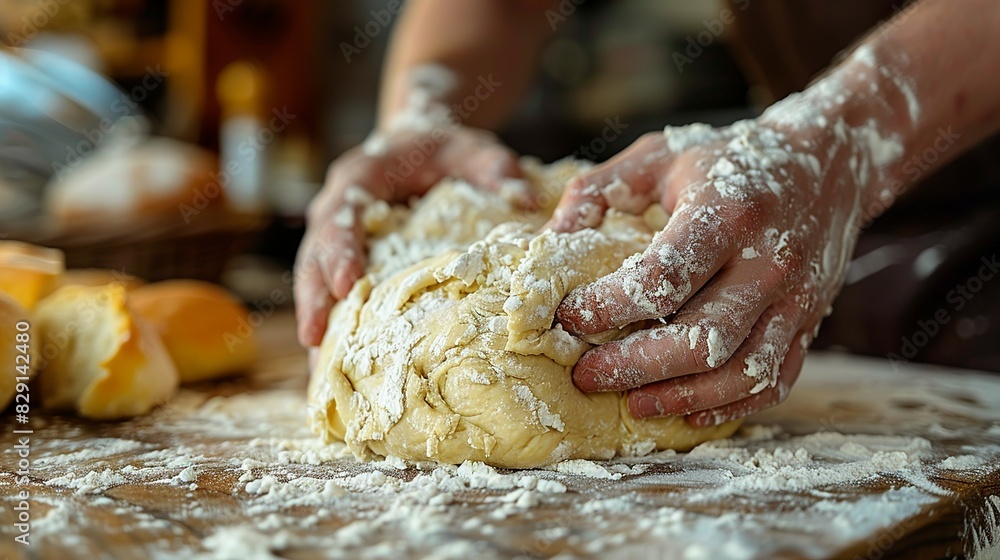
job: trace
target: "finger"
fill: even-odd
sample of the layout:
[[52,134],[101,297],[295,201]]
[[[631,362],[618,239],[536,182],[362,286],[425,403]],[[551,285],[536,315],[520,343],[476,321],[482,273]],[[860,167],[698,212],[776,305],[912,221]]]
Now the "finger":
[[365,233],[362,220],[365,207],[374,199],[366,190],[356,186],[342,183],[345,177],[357,176],[358,166],[351,166],[347,172],[338,173],[336,166],[331,170],[327,185],[310,205],[308,217],[309,230],[300,247],[296,261],[295,294],[299,341],[305,346],[314,346],[320,343],[325,333],[329,313],[334,302],[345,297],[353,285],[364,274],[365,258]]
[[328,317],[334,302],[327,287],[319,261],[315,258],[312,248],[313,240],[312,235],[307,235],[300,248],[295,267],[293,289],[299,341],[303,347],[319,346],[327,327]]
[[316,370],[318,363],[320,353],[320,349],[316,346],[308,347],[308,369],[310,376],[314,374]]
[[656,200],[662,170],[667,164],[670,153],[661,134],[644,136],[607,162],[597,166],[570,181],[565,188],[561,201],[546,228],[561,232],[570,232],[599,225],[607,209],[612,208],[638,215]]
[[465,162],[466,166],[465,177],[470,183],[499,194],[519,208],[526,210],[536,210],[539,206],[518,160],[516,153],[502,145],[492,145],[477,152]]
[[366,234],[363,224],[364,209],[373,202],[373,198],[365,189],[355,185],[349,185],[344,188],[335,188],[331,203],[327,211],[310,220],[310,227],[316,231],[311,255],[319,262],[327,287],[337,300],[345,298],[356,280],[363,276],[366,259],[365,238]]
[[558,308],[556,318],[568,332],[578,335],[594,334],[621,327],[640,320],[665,317],[677,311],[684,302],[707,282],[733,256],[736,233],[712,207],[698,204],[682,205],[663,231],[654,238],[651,245],[640,257],[627,260],[618,270],[570,293]]
[[478,149],[470,156],[466,153],[461,154],[463,159],[455,166],[460,170],[463,178],[488,190],[499,192],[504,185],[507,179],[524,179],[524,174],[519,164],[517,156],[511,149],[499,144],[490,144]]
[[777,385],[781,364],[788,352],[798,329],[795,313],[782,302],[767,309],[752,329],[750,335],[730,359],[715,370],[659,382],[632,390],[629,396],[629,410],[638,418],[669,415],[679,416],[731,404],[754,395]]
[[680,376],[712,370],[725,362],[746,338],[762,313],[773,302],[774,287],[766,284],[764,278],[756,275],[756,267],[738,266],[723,270],[711,283],[696,294],[670,323],[634,333],[625,339],[596,347],[585,353],[574,368],[573,375],[576,386],[583,391],[620,391]]
[[585,176],[580,176],[568,181],[562,196],[550,220],[542,229],[549,229],[559,232],[573,232],[581,229],[597,227],[601,222],[608,207],[605,199],[601,194],[598,186],[589,182]]
[[800,334],[796,339],[780,367],[780,371],[777,384],[742,400],[719,407],[698,412],[687,416],[687,421],[692,425],[698,427],[710,427],[741,418],[777,405],[784,401],[790,392],[791,388],[799,377],[807,351],[807,345],[802,345],[805,341],[811,339],[809,334]]

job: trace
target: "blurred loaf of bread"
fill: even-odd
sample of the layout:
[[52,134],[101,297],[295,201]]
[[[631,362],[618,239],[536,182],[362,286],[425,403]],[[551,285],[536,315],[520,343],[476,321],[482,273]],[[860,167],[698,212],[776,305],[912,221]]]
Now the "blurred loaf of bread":
[[248,322],[248,311],[240,301],[223,288],[210,283],[191,280],[171,280],[147,285],[136,289],[130,296],[135,311],[157,329],[177,368],[182,382],[195,382],[246,371],[256,359],[256,345],[252,329]]
[[64,257],[61,251],[15,241],[0,241],[0,292],[4,292],[24,307],[30,309],[41,299],[53,291],[57,286],[64,269]]
[[[38,341],[33,340],[35,333],[30,329],[18,329],[18,324],[24,322],[31,324],[29,313],[22,305],[5,293],[0,293],[0,361],[4,368],[4,374],[0,376],[0,411],[5,410],[14,398],[18,383],[27,383],[36,373]],[[24,340],[18,340],[18,335],[28,335]],[[23,404],[31,405],[30,401]]]
[[126,145],[103,148],[68,171],[51,184],[46,195],[46,206],[49,214],[63,221],[111,219],[125,221],[155,217],[183,217],[185,208],[199,211],[224,203],[223,194],[217,182],[213,182],[212,175],[216,168],[215,158],[208,152],[193,145],[165,138],[151,138]]
[[155,330],[135,315],[129,306],[125,288],[117,283],[102,287],[68,286],[58,290],[39,304],[35,313],[36,341],[44,344],[41,349],[43,362],[39,378],[42,402],[45,407],[74,411],[84,417],[100,420],[127,418],[147,413],[154,407],[167,401],[174,393],[178,384],[177,371]]
[[0,362],[6,370],[0,377],[0,411],[4,410],[14,398],[19,383],[27,383],[37,374],[39,341],[30,312],[37,302],[49,294],[56,288],[64,269],[64,256],[60,251],[15,241],[0,241]]

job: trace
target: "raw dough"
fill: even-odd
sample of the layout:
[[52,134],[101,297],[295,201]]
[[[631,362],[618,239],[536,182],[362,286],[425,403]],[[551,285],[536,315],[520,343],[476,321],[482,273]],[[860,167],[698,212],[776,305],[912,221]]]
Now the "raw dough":
[[[571,367],[592,345],[552,325],[556,308],[568,291],[617,269],[626,258],[645,249],[659,224],[654,216],[628,216],[612,211],[598,230],[586,230],[571,234],[535,233],[551,208],[533,213],[520,212],[499,196],[484,194],[461,182],[444,182],[431,191],[407,218],[406,211],[374,205],[366,217],[366,228],[374,233],[371,270],[333,310],[310,388],[310,424],[324,439],[344,440],[358,457],[394,455],[408,460],[434,460],[450,464],[474,459],[500,467],[531,468],[568,459],[608,459],[617,454],[634,455],[667,448],[688,449],[705,440],[730,436],[738,422],[707,429],[691,428],[680,417],[638,421],[629,415],[622,393],[583,394],[571,382]],[[566,162],[547,170],[527,163],[532,188],[550,190],[579,168]],[[400,269],[429,254],[437,255]]]

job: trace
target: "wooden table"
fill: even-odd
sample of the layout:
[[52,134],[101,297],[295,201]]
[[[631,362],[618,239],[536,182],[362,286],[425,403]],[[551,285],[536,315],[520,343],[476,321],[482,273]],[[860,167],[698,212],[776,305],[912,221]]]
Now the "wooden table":
[[[5,417],[0,445],[0,493],[2,497],[0,557],[11,559],[136,558],[475,558],[891,558],[1000,557],[1000,376],[914,366],[893,369],[883,362],[835,355],[813,355],[788,403],[754,417],[734,440],[703,446],[690,454],[663,453],[640,459],[565,465],[562,472],[543,470],[487,476],[432,465],[404,466],[392,461],[363,464],[346,455],[342,446],[320,446],[304,422],[306,358],[295,342],[292,315],[279,312],[257,331],[264,350],[258,368],[246,378],[184,388],[170,404],[145,417],[118,423],[97,423],[32,411],[28,481],[17,481],[16,422]],[[29,492],[30,546],[13,542],[20,491]]]

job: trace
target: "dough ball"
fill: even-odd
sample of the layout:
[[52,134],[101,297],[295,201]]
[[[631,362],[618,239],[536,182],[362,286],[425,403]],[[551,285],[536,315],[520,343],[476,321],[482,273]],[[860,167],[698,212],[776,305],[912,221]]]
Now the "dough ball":
[[[5,410],[14,398],[18,382],[26,383],[32,379],[36,373],[38,341],[34,340],[35,330],[30,328],[24,331],[18,329],[17,324],[24,322],[31,324],[31,318],[28,311],[15,300],[4,293],[0,293],[0,359],[5,369],[5,374],[0,376],[0,411]],[[18,341],[17,336],[23,333],[27,333],[27,341]],[[20,348],[26,348],[28,352],[22,352]]]
[[545,166],[531,158],[523,158],[521,165],[527,179],[523,187],[528,192],[516,195],[516,200],[527,199],[538,207],[536,212],[528,212],[502,193],[489,193],[461,181],[446,179],[414,203],[413,207],[391,206],[383,201],[373,202],[364,214],[364,226],[369,235],[369,272],[379,282],[422,260],[440,255],[449,250],[463,251],[476,241],[483,239],[493,228],[502,223],[517,222],[527,224],[537,229],[545,223],[558,201],[565,183],[589,166],[585,163],[567,159]]
[[247,320],[248,311],[237,298],[221,287],[211,283],[192,280],[174,280],[155,283],[138,288],[129,295],[132,308],[156,329],[177,368],[182,383],[196,382],[233,374],[250,368],[256,357],[256,344],[254,333]]
[[[572,383],[571,368],[591,345],[553,325],[556,307],[570,290],[616,270],[626,258],[647,248],[655,230],[647,220],[657,216],[628,216],[611,211],[600,228],[568,234],[535,233],[546,215],[519,215],[517,222],[503,223],[466,250],[450,250],[412,265],[383,279],[370,273],[333,309],[310,387],[310,422],[313,430],[328,440],[344,440],[358,457],[394,455],[409,460],[434,460],[451,464],[474,459],[499,467],[530,468],[570,459],[603,459],[664,449],[688,449],[706,440],[730,436],[740,422],[709,428],[693,428],[680,417],[643,420],[632,419],[623,393],[582,394]],[[501,201],[453,181],[436,187],[430,194],[462,221],[462,206],[471,193],[498,205],[498,221],[507,216]],[[414,232],[410,245],[422,243]],[[489,215],[481,221],[496,226]],[[459,224],[455,228],[471,231],[468,225]]]
[[103,287],[68,286],[60,289],[39,304],[34,317],[40,354],[44,362],[40,379],[40,390],[43,404],[47,407],[74,411],[84,417],[101,420],[126,418],[147,413],[155,406],[166,402],[176,390],[178,383],[177,371],[155,330],[136,317],[128,305],[125,288],[116,283]]

